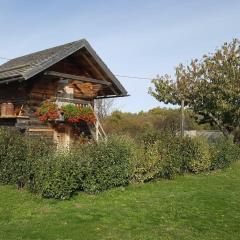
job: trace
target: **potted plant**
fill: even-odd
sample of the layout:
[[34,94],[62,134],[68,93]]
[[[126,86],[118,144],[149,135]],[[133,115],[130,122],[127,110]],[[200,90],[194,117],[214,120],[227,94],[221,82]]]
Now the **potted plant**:
[[67,104],[63,106],[59,109],[56,103],[46,101],[41,104],[36,113],[40,121],[45,122],[50,121],[54,121],[58,119],[63,116],[64,120],[71,124],[78,123],[81,121],[84,121],[90,124],[94,124],[96,122],[96,118],[92,109],[90,106],[80,106],[82,107],[72,104]]
[[80,121],[84,121],[90,124],[94,124],[96,121],[96,119],[92,109],[88,106],[79,107],[79,106],[72,104],[69,104],[62,106],[61,110],[63,113],[64,119],[69,123],[79,123]]
[[57,104],[54,103],[49,101],[46,101],[41,104],[36,113],[40,121],[45,122],[49,121],[53,121],[59,118],[59,113],[58,109]]

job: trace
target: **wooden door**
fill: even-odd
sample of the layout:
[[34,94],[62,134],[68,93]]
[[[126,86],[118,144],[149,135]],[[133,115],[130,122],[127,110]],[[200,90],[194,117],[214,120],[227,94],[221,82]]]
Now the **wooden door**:
[[70,127],[68,126],[63,126],[65,127],[60,127],[55,130],[54,135],[54,139],[56,143],[58,148],[60,149],[64,149],[69,148],[70,144]]

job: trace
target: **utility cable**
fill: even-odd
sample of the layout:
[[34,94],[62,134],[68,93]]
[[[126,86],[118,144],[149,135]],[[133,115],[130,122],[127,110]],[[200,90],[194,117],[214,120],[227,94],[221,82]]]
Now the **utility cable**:
[[[145,77],[135,76],[123,75],[115,74],[115,76],[125,78],[138,79],[147,80],[151,80],[153,79],[149,77]],[[5,57],[1,57],[0,55],[0,59],[5,60],[12,60],[10,59]]]

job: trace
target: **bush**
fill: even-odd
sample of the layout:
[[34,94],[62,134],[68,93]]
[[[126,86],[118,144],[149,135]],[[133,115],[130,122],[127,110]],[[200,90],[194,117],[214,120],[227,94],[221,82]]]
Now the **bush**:
[[3,129],[0,129],[0,182],[3,184],[17,184],[19,188],[21,188],[29,184],[32,174],[35,170],[35,166],[34,162],[36,158],[43,156],[48,153],[52,149],[50,144],[43,141],[30,139],[19,133],[15,131]]
[[138,147],[135,151],[135,155],[133,159],[134,169],[132,178],[133,182],[146,182],[155,179],[159,178],[163,178],[172,179],[176,174],[180,172],[181,162],[179,161],[178,150],[179,146],[178,143],[178,139],[170,135],[166,135],[161,137],[161,139],[158,135],[158,141],[156,138],[152,145],[148,141],[143,143],[144,145]]
[[212,145],[212,157],[211,170],[220,169],[222,169],[230,166],[231,163],[239,159],[240,155],[240,149],[238,145],[233,142],[233,139],[229,138],[229,139],[224,138],[220,138],[213,142]]
[[132,182],[144,183],[154,179],[159,175],[159,172],[161,168],[161,156],[159,156],[156,146],[150,145],[146,146],[145,147],[145,148],[138,147],[136,146],[134,150],[134,154],[132,159],[133,167],[133,173],[131,178]]
[[197,173],[210,170],[211,162],[211,153],[209,145],[209,143],[207,139],[201,138],[193,138],[185,137],[181,142],[180,152],[181,152],[182,163],[181,172],[188,172]]
[[82,145],[71,149],[71,152],[67,151],[63,152],[56,151],[53,147],[43,141],[30,139],[18,133],[4,130],[0,130],[0,182],[3,184],[16,184],[20,187],[26,187],[32,192],[39,194],[44,197],[50,198],[67,199],[77,190],[82,190],[93,193],[105,190],[110,188],[128,184],[131,176],[131,167],[130,160],[132,155],[131,146],[132,142],[127,137],[111,137],[107,142],[94,143],[87,145]]
[[55,147],[47,142],[40,140],[34,140],[18,133],[6,130],[0,129],[0,183],[5,184],[17,184],[19,188],[25,187],[32,192],[48,198],[67,199],[71,197],[75,192],[79,190],[91,193],[95,193],[115,187],[128,185],[131,182],[147,182],[152,180],[161,178],[172,179],[175,175],[190,172],[195,173],[227,167],[234,161],[239,159],[240,149],[232,140],[223,138],[210,142],[202,138],[182,138],[168,134],[162,135],[156,134],[152,132],[147,132],[135,141],[127,136],[112,136],[106,141],[102,141],[98,143],[85,144],[72,147],[70,151],[56,151]]
[[141,133],[136,137],[137,143],[139,143],[146,147],[147,146],[154,144],[157,140],[161,139],[161,136],[159,132],[152,130],[147,130]]
[[85,179],[83,183],[83,187],[84,191],[88,192],[93,193],[99,192],[113,187],[123,186],[128,184],[130,180],[131,174],[131,167],[130,160],[132,155],[131,148],[132,141],[126,137],[118,137],[114,136],[116,137],[111,137],[106,141],[99,142],[98,144],[93,144],[89,146],[90,161],[88,167],[88,171]]
[[198,138],[190,139],[192,138],[181,138],[177,136],[169,135],[163,135],[160,139],[156,140],[153,144],[146,144],[140,147],[135,151],[135,155],[133,159],[134,170],[132,178],[133,182],[146,182],[155,179],[161,178],[172,179],[178,174],[182,174],[188,172],[199,173],[197,172],[207,171],[210,169],[211,161],[211,153],[208,141],[204,139]]
[[21,135],[11,131],[6,131],[2,128],[0,131],[0,182],[3,184],[17,184],[21,185],[26,181],[25,179],[29,171],[29,166],[27,160],[26,162],[27,157],[27,153],[26,148],[27,144],[25,139],[21,137]]
[[30,190],[33,192],[38,193],[42,196],[48,198],[69,199],[76,190],[81,189],[82,184],[85,173],[85,161],[80,161],[79,156],[77,159],[75,154],[71,154],[67,152],[56,152],[58,153],[48,155],[48,156],[38,160],[35,168],[35,172],[32,179],[32,184]]

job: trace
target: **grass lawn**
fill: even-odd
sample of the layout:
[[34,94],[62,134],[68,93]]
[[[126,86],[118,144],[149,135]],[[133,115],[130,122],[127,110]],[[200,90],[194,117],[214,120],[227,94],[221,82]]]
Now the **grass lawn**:
[[133,186],[111,190],[95,196],[84,194],[80,194],[67,201],[61,201],[42,199],[27,192],[18,190],[10,186],[0,186],[0,239],[48,239],[52,240],[69,239],[91,240],[96,239],[142,239],[146,240],[155,239],[224,239],[228,240],[235,239],[240,239],[240,163],[238,162],[227,170],[193,176],[181,176],[172,181],[160,181],[143,185]]

